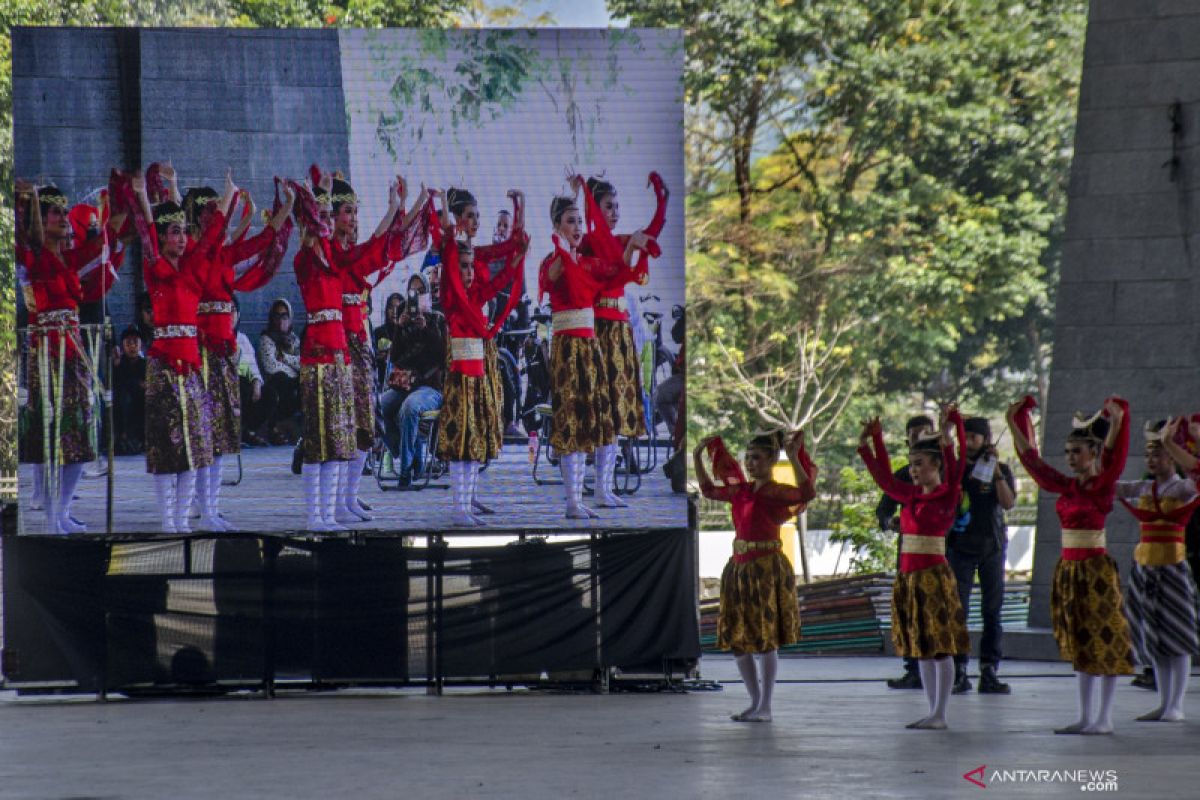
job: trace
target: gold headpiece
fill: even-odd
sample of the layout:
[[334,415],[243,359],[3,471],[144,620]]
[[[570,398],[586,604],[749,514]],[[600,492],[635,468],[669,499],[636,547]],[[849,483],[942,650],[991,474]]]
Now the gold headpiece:
[[357,196],[353,193],[345,193],[347,194],[325,195],[326,200],[322,201],[321,196],[318,196],[318,202],[326,203],[330,205],[345,203],[352,203],[357,204]]
[[185,214],[181,211],[160,215],[155,220],[155,225],[167,225],[175,223],[183,224],[185,221]]

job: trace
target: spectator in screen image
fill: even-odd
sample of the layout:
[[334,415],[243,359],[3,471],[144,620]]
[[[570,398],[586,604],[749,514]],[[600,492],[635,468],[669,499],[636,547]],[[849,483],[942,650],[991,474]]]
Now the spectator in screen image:
[[236,297],[233,300],[232,325],[236,335],[237,349],[237,362],[236,366],[239,384],[242,430],[242,440],[245,444],[262,446],[268,444],[259,430],[264,421],[263,387],[264,383],[257,361],[257,356],[248,336],[239,329],[240,317],[240,304]]
[[137,328],[131,325],[122,332],[119,348],[114,356],[113,387],[115,450],[119,456],[143,453],[144,441],[146,359],[142,349],[142,340]]
[[292,309],[289,301],[280,297],[272,305],[267,324],[259,339],[258,362],[264,380],[262,417],[272,445],[294,444],[298,435],[297,415],[300,408],[300,389],[299,382],[301,341],[292,328]]
[[137,330],[142,342],[143,349],[148,349],[153,340],[154,334],[154,322],[152,301],[149,293],[143,292],[139,297],[137,303],[137,311],[135,321],[133,325]]
[[381,402],[387,451],[383,467],[385,476],[397,476],[401,487],[408,486],[420,473],[425,443],[418,437],[418,427],[422,413],[441,409],[447,350],[446,320],[442,314],[431,307],[431,294],[422,276],[416,275],[410,281],[410,287],[420,286],[418,307],[412,310],[406,303],[397,319],[397,329],[389,350],[389,374]]
[[[399,329],[398,320],[406,301],[405,295],[395,291],[386,298],[383,323],[373,330],[373,345],[376,362],[376,387],[383,387],[388,376],[387,368],[391,344],[395,339]],[[424,286],[424,281],[419,275],[409,280],[408,291],[413,292],[414,280],[418,286]]]

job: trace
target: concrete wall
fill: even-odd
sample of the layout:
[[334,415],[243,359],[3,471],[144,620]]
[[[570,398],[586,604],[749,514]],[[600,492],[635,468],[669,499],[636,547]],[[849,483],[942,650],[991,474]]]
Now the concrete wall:
[[[181,189],[204,183],[220,190],[226,167],[232,167],[235,181],[250,192],[260,208],[270,207],[274,174],[303,177],[310,163],[347,164],[348,138],[337,32],[320,30],[176,30],[17,29],[14,33],[14,126],[16,174],[55,180],[73,200],[106,183],[109,167],[171,159],[179,174]],[[262,291],[243,297],[243,329],[252,335],[262,328],[271,299],[281,295],[299,301],[288,254],[276,280]],[[108,297],[111,314],[118,328],[132,320],[135,291],[141,284],[128,261],[119,284]]]
[[[1059,289],[1044,448],[1050,463],[1065,469],[1060,452],[1074,410],[1093,412],[1110,393],[1129,398],[1133,412],[1130,460],[1124,477],[1136,478],[1143,470],[1141,427],[1146,420],[1200,409],[1200,190],[1200,6],[1190,2],[1093,0],[1090,10],[1069,196],[1061,285]],[[1061,545],[1060,528],[1051,496],[1040,499],[1030,625],[1049,625],[1049,585]],[[1130,516],[1119,507],[1108,519],[1108,546],[1126,578],[1137,531]],[[1182,134],[1174,141],[1170,111],[1173,103],[1181,103]],[[1169,162],[1179,158],[1174,181]]]

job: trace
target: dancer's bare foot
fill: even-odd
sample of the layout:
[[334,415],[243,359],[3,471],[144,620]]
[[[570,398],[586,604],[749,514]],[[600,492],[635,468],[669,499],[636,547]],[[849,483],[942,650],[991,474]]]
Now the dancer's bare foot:
[[1185,716],[1182,710],[1172,709],[1168,709],[1161,714],[1160,721],[1169,722],[1181,722],[1185,721]]
[[1055,734],[1064,734],[1068,735],[1075,734],[1081,734],[1087,726],[1087,723],[1083,721],[1078,721],[1067,726],[1053,730]]
[[747,721],[750,716],[755,712],[755,707],[751,706],[740,712],[730,715],[731,720],[740,722]]
[[913,722],[906,725],[905,727],[908,729],[920,729],[924,723],[928,721],[931,717],[925,717]]
[[772,715],[770,710],[757,710],[744,717],[744,721],[753,722],[772,722]]
[[930,717],[918,722],[915,727],[920,730],[943,730],[947,729],[947,724],[944,719],[936,717]]
[[1164,708],[1160,707],[1145,714],[1136,717],[1136,721],[1158,721],[1162,719],[1164,712]]
[[1087,726],[1080,732],[1084,735],[1111,735],[1113,732],[1113,728],[1111,724],[1102,724],[1098,722]]

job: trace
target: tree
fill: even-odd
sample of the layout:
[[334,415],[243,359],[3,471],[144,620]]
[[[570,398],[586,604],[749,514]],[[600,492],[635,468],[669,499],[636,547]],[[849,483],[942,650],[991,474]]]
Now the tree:
[[[664,0],[646,3],[610,2],[610,11],[629,15],[632,25],[677,24],[687,28],[689,119],[723,119],[733,133],[726,145],[702,132],[689,131],[689,172],[697,177],[689,199],[693,376],[692,407],[704,423],[802,425],[846,407],[854,392],[923,392],[943,397],[980,393],[1011,377],[1022,383],[1043,370],[1057,254],[1048,237],[1061,227],[1084,16],[1083,3],[886,2],[882,0],[764,4]],[[733,389],[740,403],[718,403],[714,386]],[[836,420],[818,425],[816,440],[835,427]],[[746,172],[747,147],[759,154]]]

